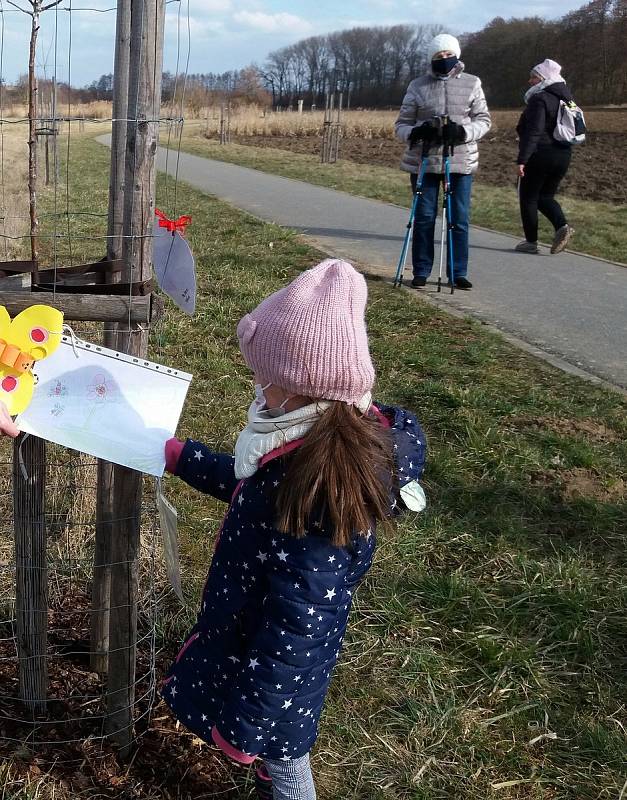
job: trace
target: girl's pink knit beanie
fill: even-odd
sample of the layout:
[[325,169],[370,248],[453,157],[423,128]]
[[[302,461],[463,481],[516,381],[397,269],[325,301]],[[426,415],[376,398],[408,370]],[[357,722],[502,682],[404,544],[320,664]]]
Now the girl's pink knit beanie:
[[370,357],[364,316],[367,297],[366,280],[349,263],[339,260],[327,259],[299,276],[287,286],[263,300],[259,306],[240,320],[237,331],[241,351],[247,364],[262,381],[279,386],[294,394],[313,398],[357,403],[372,388],[374,381],[374,368]]

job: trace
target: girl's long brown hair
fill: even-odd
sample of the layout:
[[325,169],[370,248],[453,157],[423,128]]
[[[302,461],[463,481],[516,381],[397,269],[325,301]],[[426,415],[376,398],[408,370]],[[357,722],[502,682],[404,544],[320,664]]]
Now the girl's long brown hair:
[[348,546],[357,532],[366,532],[374,522],[389,518],[390,493],[392,488],[392,442],[389,433],[376,418],[363,415],[356,407],[334,400],[308,432],[299,448],[291,455],[286,475],[278,491],[276,505],[278,531],[301,537],[312,524],[320,522],[332,529],[331,543],[338,546]]

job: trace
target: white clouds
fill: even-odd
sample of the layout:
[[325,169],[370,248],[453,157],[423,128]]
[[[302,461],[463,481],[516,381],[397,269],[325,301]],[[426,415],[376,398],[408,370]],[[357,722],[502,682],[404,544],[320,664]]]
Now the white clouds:
[[259,11],[240,11],[233,14],[233,20],[244,27],[250,28],[262,33],[284,33],[287,31],[296,38],[312,31],[312,27],[311,23],[302,18],[287,12],[283,12],[272,14]]
[[232,4],[231,0],[190,0],[190,10],[193,14],[204,13],[215,13],[222,14],[228,11],[232,8]]

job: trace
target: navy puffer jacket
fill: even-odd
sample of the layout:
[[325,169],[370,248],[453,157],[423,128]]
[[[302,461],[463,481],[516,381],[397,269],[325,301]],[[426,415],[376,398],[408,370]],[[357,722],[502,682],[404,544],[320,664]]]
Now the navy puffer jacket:
[[[218,738],[245,754],[288,760],[308,753],[317,737],[317,727],[331,675],[342,646],[353,594],[372,563],[375,546],[374,529],[355,536],[352,548],[332,547],[328,530],[314,525],[302,539],[280,533],[274,528],[275,491],[285,476],[290,456],[274,450],[253,476],[238,483],[234,475],[234,459],[229,455],[214,453],[196,441],[187,440],[178,462],[175,473],[197,489],[230,503],[208,575],[196,623],[163,684],[161,693],[182,724],[207,741]],[[420,478],[424,467],[426,447],[423,433],[414,417],[403,410],[381,406],[393,436],[398,488]],[[391,506],[400,504],[397,491]]]

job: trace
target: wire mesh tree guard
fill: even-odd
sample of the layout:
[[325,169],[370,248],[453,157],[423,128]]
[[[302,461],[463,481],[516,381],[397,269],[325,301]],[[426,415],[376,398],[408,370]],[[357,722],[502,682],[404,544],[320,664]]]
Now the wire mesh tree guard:
[[[46,747],[55,759],[78,757],[85,744],[113,744],[125,756],[146,725],[155,694],[156,621],[159,602],[167,590],[159,556],[158,519],[152,482],[133,470],[100,461],[23,434],[14,443],[0,442],[0,756],[20,745],[36,751]],[[46,303],[62,310],[66,321],[82,324],[92,340],[100,322],[104,345],[132,355],[146,356],[149,330],[158,317],[151,272],[152,228],[155,201],[155,152],[160,126],[180,144],[187,67],[177,96],[181,110],[176,121],[160,116],[165,0],[119,0],[117,7],[92,11],[117,11],[109,200],[106,233],[94,238],[107,248],[101,260],[76,264],[77,239],[71,221],[82,215],[97,217],[96,213],[70,207],[71,127],[97,121],[73,115],[70,91],[67,112],[62,114],[57,100],[58,14],[69,11],[68,86],[71,74],[72,0],[52,2],[0,0],[0,178],[4,259],[0,264],[0,302],[13,316],[34,303]],[[31,16],[29,55],[29,114],[25,119],[6,119],[3,97],[4,16],[10,11]],[[5,128],[22,123],[29,131],[29,194],[28,233],[16,235],[7,230],[8,211],[5,193]],[[48,103],[39,102],[36,57],[40,19],[43,13],[55,14],[53,75]],[[43,227],[38,216],[37,190],[41,180],[37,149],[41,137],[53,137],[52,166],[48,148],[46,178],[53,186],[53,211]],[[58,139],[62,122],[66,125],[65,175],[61,175]],[[177,177],[162,204],[176,211]],[[19,258],[24,243],[30,244],[30,259]],[[180,35],[179,28],[176,76],[179,81]]]

